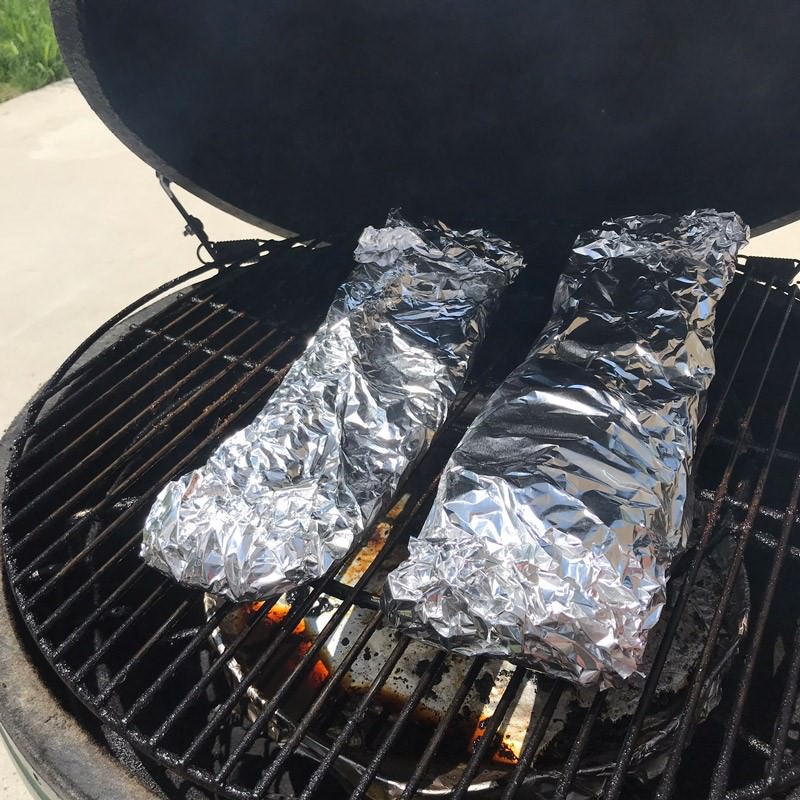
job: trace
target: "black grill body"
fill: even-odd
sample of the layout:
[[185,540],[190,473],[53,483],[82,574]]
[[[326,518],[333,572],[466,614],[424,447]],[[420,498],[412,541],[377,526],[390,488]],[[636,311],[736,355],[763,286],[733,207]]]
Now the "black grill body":
[[[548,317],[554,284],[576,233],[610,216],[710,206],[737,210],[754,227],[797,212],[800,172],[798,83],[800,7],[784,1],[766,13],[685,3],[588,8],[583,3],[477,3],[263,2],[53,0],[53,16],[66,62],[93,109],[143,160],[180,185],[247,220],[300,237],[262,246],[256,258],[237,248],[207,250],[221,261],[169,282],[111,319],[57,371],[5,438],[2,531],[4,607],[9,622],[0,663],[17,680],[0,682],[0,720],[45,781],[64,797],[168,796],[193,798],[408,797],[440,790],[455,798],[702,797],[779,797],[800,786],[798,686],[800,671],[798,498],[800,494],[800,433],[797,426],[800,317],[793,285],[797,263],[749,258],[718,315],[717,370],[696,462],[697,544],[675,572],[675,607],[652,670],[630,715],[609,725],[602,695],[579,706],[562,751],[545,763],[538,753],[564,687],[547,682],[547,703],[534,709],[515,758],[497,761],[506,717],[527,674],[514,666],[470,746],[450,752],[459,724],[459,693],[436,724],[419,727],[414,708],[439,687],[445,656],[421,663],[403,698],[392,706],[381,698],[407,643],[400,642],[359,697],[347,699],[335,669],[308,688],[330,629],[297,642],[303,619],[322,602],[365,614],[365,628],[347,645],[346,658],[358,659],[382,624],[375,598],[382,568],[400,556],[427,513],[440,470],[485,397],[522,358]],[[466,388],[434,445],[404,486],[405,506],[349,565],[367,563],[352,581],[333,574],[284,600],[243,611],[228,605],[215,607],[142,565],[137,555],[141,523],[163,482],[202,462],[223,436],[252,420],[314,331],[351,262],[354,232],[380,222],[394,205],[411,218],[433,214],[458,227],[482,225],[522,246],[530,266],[504,299]],[[640,746],[655,711],[664,711],[657,678],[707,562],[725,544],[731,552],[715,609],[710,611],[685,683],[669,703],[670,746],[649,771],[640,769]],[[742,600],[742,569],[750,580],[750,628],[736,658],[719,670],[732,609]],[[722,702],[698,725],[704,692],[720,670]],[[463,691],[482,674],[476,661],[466,667]],[[602,771],[591,760],[604,747]]]
[[[484,397],[522,357],[548,316],[552,287],[536,268],[565,258],[574,230],[531,224],[510,231],[525,249],[531,267],[506,296],[464,393],[434,446],[400,491],[410,496],[367,571],[347,583],[332,575],[292,596],[278,623],[263,627],[275,604],[259,606],[220,652],[211,634],[238,610],[225,603],[208,616],[202,598],[140,564],[138,548],[142,520],[163,480],[201,463],[220,439],[254,417],[325,312],[332,292],[349,269],[352,240],[325,246],[279,243],[255,263],[228,267],[127,320],[56,376],[30,406],[11,450],[3,493],[3,542],[9,602],[32,659],[39,659],[43,683],[62,697],[101,746],[134,769],[152,789],[174,796],[249,798],[287,796],[380,796],[409,737],[421,737],[417,757],[395,793],[412,796],[442,782],[436,761],[457,730],[456,708],[437,725],[420,730],[413,720],[414,707],[437,683],[445,656],[420,666],[417,681],[400,707],[388,709],[356,758],[351,736],[375,716],[375,700],[402,652],[391,653],[370,689],[352,708],[350,728],[332,725],[342,697],[333,673],[309,691],[306,678],[316,664],[316,651],[307,649],[297,658],[296,626],[325,597],[368,612],[372,629],[348,646],[354,659],[381,623],[372,578],[419,528],[427,512],[438,474]],[[724,541],[733,551],[717,615],[708,620],[703,658],[693,665],[663,772],[649,781],[631,770],[645,714],[657,702],[654,678],[641,689],[640,711],[613,732],[603,722],[603,695],[584,707],[570,747],[543,773],[534,756],[561,689],[551,684],[553,701],[532,715],[521,757],[502,767],[492,760],[496,736],[526,672],[518,667],[472,750],[457,760],[445,784],[453,797],[569,796],[570,791],[602,791],[605,797],[767,797],[800,783],[794,761],[798,736],[797,688],[800,659],[795,584],[800,567],[797,506],[800,493],[800,433],[797,429],[800,311],[791,281],[797,263],[749,258],[725,299],[718,318],[718,369],[701,435],[695,481],[702,513],[697,546],[681,567],[679,599],[690,594],[702,562]],[[750,632],[723,683],[721,704],[699,727],[694,710],[742,568],[747,570],[752,594]],[[600,738],[613,738],[616,768],[587,784],[585,761]],[[274,674],[272,705],[254,718],[247,713],[247,689]],[[241,680],[232,681],[227,667],[236,658],[246,666]],[[255,640],[257,657],[240,658]],[[477,663],[464,682],[478,678]]]

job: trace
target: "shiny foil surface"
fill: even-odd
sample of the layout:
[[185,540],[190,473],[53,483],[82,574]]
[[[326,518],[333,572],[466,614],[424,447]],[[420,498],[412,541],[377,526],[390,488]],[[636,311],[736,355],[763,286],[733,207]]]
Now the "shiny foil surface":
[[204,466],[168,484],[159,494],[145,522],[141,554],[145,562],[184,583],[239,600],[277,595],[318,577],[347,554],[376,515],[387,505],[400,482],[428,447],[466,377],[473,356],[484,335],[488,316],[502,293],[524,266],[520,253],[508,243],[478,230],[460,234],[437,222],[415,228],[393,213],[383,229],[365,228],[355,251],[356,268],[337,292],[323,324],[254,421],[222,443]]
[[490,654],[520,659],[537,669],[588,686],[610,687],[639,672],[647,639],[664,606],[669,565],[685,546],[691,514],[684,512],[690,468],[707,388],[714,374],[713,333],[716,306],[734,275],[736,252],[747,242],[749,231],[736,214],[702,210],[681,217],[639,216],[612,221],[579,236],[556,290],[552,318],[523,362],[491,397],[451,457],[443,475],[433,507],[419,536],[409,542],[409,558],[388,576],[383,603],[391,622],[406,632],[464,654]]

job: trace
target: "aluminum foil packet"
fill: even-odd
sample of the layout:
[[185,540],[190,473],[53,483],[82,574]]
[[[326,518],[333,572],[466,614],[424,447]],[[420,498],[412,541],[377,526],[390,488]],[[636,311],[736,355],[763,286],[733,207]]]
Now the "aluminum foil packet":
[[648,636],[664,608],[669,565],[684,548],[692,514],[684,513],[691,463],[706,391],[714,374],[713,333],[716,306],[734,275],[736,252],[747,242],[749,231],[736,214],[701,210],[677,218],[660,215],[626,217],[579,236],[556,290],[552,317],[527,357],[490,398],[451,457],[443,475],[433,507],[418,537],[411,540],[409,558],[387,577],[383,604],[391,622],[406,632],[464,654],[488,654],[515,658],[551,675],[601,689],[621,683],[639,670]]
[[238,600],[261,598],[282,593],[322,575],[349,551],[379,512],[387,505],[402,479],[424,453],[466,379],[472,358],[484,335],[489,314],[503,292],[524,266],[521,254],[509,244],[480,230],[458,233],[437,222],[414,227],[393,212],[383,229],[365,228],[355,251],[356,267],[337,292],[323,324],[254,421],[221,444],[204,466],[168,484],[159,494],[145,522],[141,554],[146,562],[183,583]]

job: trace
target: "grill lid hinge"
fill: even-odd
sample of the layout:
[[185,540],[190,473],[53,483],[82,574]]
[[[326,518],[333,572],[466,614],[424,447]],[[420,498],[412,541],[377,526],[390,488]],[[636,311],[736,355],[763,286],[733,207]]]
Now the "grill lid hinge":
[[197,256],[199,261],[204,264],[209,262],[202,257],[200,252],[201,248],[205,250],[211,262],[215,262],[221,265],[236,261],[240,262],[251,257],[257,257],[264,243],[260,240],[254,239],[215,242],[210,239],[206,232],[202,220],[191,214],[187,210],[172,190],[171,181],[160,172],[155,173],[161,187],[184,220],[185,225],[183,231],[183,236],[196,236],[200,243],[197,249]]

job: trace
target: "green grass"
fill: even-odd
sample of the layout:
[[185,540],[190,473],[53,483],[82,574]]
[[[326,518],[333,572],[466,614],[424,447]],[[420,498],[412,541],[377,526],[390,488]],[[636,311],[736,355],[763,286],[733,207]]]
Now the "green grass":
[[27,91],[41,87],[53,81],[66,77],[68,73],[61,58],[51,21],[47,0],[0,0],[0,102]]

